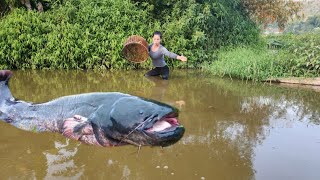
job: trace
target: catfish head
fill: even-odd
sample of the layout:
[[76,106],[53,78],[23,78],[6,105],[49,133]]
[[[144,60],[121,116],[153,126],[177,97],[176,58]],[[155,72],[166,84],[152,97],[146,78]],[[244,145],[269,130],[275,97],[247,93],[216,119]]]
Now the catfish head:
[[177,142],[177,141],[181,139],[186,129],[178,122],[178,109],[172,106],[156,101],[134,96],[125,97],[119,98],[111,107],[101,108],[93,117],[88,119],[91,123],[97,139],[99,138],[101,142],[106,142],[107,139],[112,144],[131,144],[139,146],[143,145],[152,146],[167,146]]

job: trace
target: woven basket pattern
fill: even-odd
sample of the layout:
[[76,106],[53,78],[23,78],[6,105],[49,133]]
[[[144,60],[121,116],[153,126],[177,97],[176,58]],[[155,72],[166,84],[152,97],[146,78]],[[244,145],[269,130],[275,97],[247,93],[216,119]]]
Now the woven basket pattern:
[[132,35],[125,41],[124,46],[122,50],[123,56],[128,60],[132,62],[139,63],[146,61],[149,55],[148,54],[148,44],[146,40],[142,37],[137,35]]

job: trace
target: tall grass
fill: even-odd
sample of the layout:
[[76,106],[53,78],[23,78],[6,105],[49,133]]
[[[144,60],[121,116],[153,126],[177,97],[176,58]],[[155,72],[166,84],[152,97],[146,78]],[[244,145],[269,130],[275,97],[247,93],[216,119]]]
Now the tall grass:
[[233,48],[228,48],[221,50],[217,52],[217,59],[210,64],[203,64],[202,68],[212,73],[212,74],[220,76],[228,76],[232,78],[238,78],[244,80],[261,80],[273,76],[276,74],[274,66],[275,66],[274,60],[275,56],[274,52],[263,49],[258,49],[251,47],[237,47]]
[[[296,35],[289,34],[278,36],[268,36],[264,38],[255,46],[223,48],[216,51],[216,59],[210,63],[207,62],[202,64],[203,69],[215,75],[222,76],[228,76],[232,78],[237,78],[245,80],[251,80],[258,81],[270,78],[285,77],[314,77],[320,75],[320,31],[311,33]],[[269,42],[277,42],[275,44]],[[271,46],[267,46],[268,43]]]

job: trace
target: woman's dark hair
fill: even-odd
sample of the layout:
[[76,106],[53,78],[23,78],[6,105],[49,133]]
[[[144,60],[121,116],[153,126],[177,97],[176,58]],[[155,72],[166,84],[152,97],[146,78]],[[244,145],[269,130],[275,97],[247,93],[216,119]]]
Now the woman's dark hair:
[[159,35],[161,40],[162,38],[162,33],[160,31],[156,31],[153,33],[153,37],[155,35]]

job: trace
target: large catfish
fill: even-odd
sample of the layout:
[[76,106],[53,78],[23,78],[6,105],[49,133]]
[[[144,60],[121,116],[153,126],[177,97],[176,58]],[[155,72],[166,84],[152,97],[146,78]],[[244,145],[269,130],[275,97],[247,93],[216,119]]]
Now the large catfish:
[[8,86],[9,80],[13,73],[8,70],[0,70],[0,120],[9,123],[18,128],[30,131],[42,132],[47,131],[60,133],[69,138],[89,144],[107,147],[128,144],[139,146],[143,145],[154,146],[167,146],[175,143],[182,138],[185,131],[184,127],[180,125],[177,119],[178,113],[177,109],[169,105],[156,101],[117,92],[91,93],[81,94],[61,97],[45,103],[36,104],[15,99],[12,95]]

